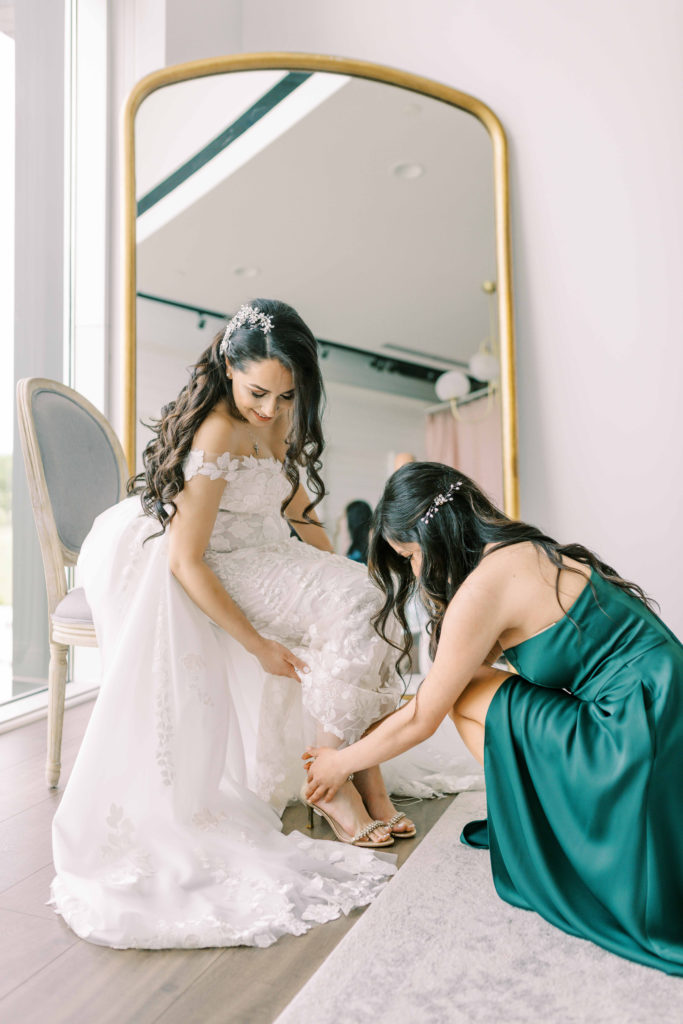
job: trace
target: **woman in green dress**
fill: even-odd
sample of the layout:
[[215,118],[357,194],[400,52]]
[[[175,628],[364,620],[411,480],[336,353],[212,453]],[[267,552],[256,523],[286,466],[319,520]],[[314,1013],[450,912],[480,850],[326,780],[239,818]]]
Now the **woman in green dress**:
[[[676,974],[683,974],[683,646],[650,608],[641,587],[627,581],[581,544],[561,545],[531,525],[510,520],[465,475],[437,463],[412,463],[393,473],[375,513],[370,558],[371,574],[386,596],[374,626],[388,640],[394,614],[404,627],[404,653],[411,647],[404,608],[416,590],[430,617],[433,664],[416,697],[347,749],[309,748],[304,755],[309,769],[308,800],[313,803],[332,795],[349,774],[394,757],[432,734],[446,715],[450,715],[470,750],[485,766],[488,821],[469,823],[461,839],[468,845],[489,848],[494,882],[499,896],[518,907],[532,909],[568,933],[586,938],[623,957]],[[503,655],[511,670],[492,667]]]

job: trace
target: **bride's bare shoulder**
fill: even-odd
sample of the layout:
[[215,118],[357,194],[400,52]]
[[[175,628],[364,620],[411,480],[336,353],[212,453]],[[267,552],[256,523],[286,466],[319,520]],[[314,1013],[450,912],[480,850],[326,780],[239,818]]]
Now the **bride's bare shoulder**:
[[237,426],[223,405],[219,404],[212,409],[194,433],[192,441],[192,449],[215,454],[230,453],[235,445],[237,430]]

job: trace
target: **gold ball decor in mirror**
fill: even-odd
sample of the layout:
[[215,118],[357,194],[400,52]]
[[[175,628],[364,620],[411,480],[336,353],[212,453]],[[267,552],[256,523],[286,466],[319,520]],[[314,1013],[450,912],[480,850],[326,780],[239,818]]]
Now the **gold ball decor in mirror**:
[[286,53],[261,53],[203,60],[166,68],[141,79],[129,97],[124,115],[125,329],[123,364],[124,448],[132,471],[149,435],[143,426],[185,384],[187,369],[241,304],[258,296],[284,299],[298,310],[318,337],[327,396],[323,474],[328,492],[322,514],[329,526],[351,499],[376,501],[397,460],[412,457],[449,461],[476,479],[513,518],[519,515],[513,315],[510,255],[507,147],[504,132],[494,113],[479,100],[442,84],[392,68],[336,57]]

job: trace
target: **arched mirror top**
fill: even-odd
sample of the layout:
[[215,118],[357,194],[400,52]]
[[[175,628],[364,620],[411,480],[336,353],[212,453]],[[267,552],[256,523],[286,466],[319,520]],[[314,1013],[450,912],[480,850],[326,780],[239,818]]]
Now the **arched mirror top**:
[[[449,87],[402,71],[347,59],[300,54],[266,53],[204,60],[167,68],[143,78],[130,95],[124,114],[125,162],[125,248],[124,447],[131,467],[135,461],[136,423],[143,408],[136,393],[139,331],[146,315],[139,299],[171,301],[182,292],[181,306],[223,316],[253,294],[276,295],[301,308],[320,341],[349,341],[360,351],[437,368],[465,367],[475,339],[495,334],[500,362],[500,418],[502,437],[502,496],[507,514],[518,516],[517,450],[506,140],[498,119],[483,102]],[[316,255],[310,262],[289,258],[292,210],[297,216],[296,245],[309,238]],[[351,283],[352,301],[342,302],[337,267],[355,268]],[[242,277],[225,297],[226,266],[220,255],[229,249],[231,273]],[[285,189],[276,186],[280,167],[290,167]],[[344,189],[344,213],[336,212],[335,194]],[[482,294],[482,284],[494,281],[495,297]],[[201,287],[191,271],[202,260]],[[453,118],[454,108],[471,116]],[[400,145],[409,129],[410,146]]]

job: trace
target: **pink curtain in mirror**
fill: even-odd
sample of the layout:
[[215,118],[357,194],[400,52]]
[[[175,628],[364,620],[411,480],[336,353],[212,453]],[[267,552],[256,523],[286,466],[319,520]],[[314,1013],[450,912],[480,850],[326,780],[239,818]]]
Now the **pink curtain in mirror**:
[[502,449],[500,407],[499,398],[484,397],[459,408],[458,413],[459,419],[455,418],[449,409],[430,414],[426,417],[426,456],[429,461],[441,462],[459,470],[474,480],[498,506],[502,508],[503,498],[502,473]]

